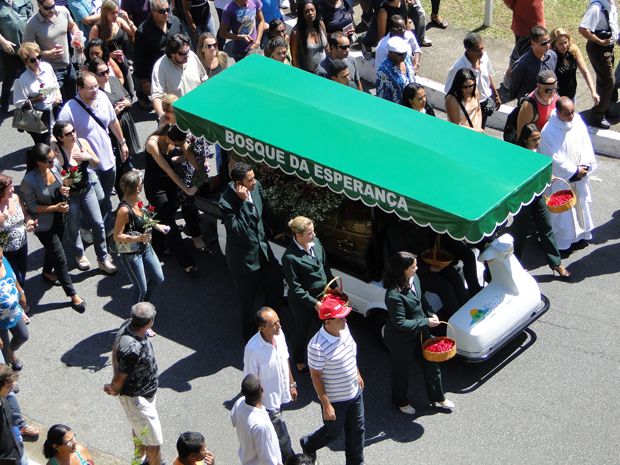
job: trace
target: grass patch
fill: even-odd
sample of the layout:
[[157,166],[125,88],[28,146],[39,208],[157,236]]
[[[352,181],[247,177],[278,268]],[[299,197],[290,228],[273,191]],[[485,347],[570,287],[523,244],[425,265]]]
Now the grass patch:
[[[512,21],[512,13],[505,5],[502,0],[494,0],[493,13],[493,24],[488,28],[483,26],[485,6],[485,0],[444,0],[440,7],[440,15],[446,18],[451,25],[480,33],[483,38],[504,39],[514,42],[514,34],[510,28]],[[563,27],[567,29],[587,60],[585,49],[586,40],[578,32],[578,28],[588,3],[583,0],[545,0],[544,4],[546,25],[549,32],[558,27]],[[431,4],[429,0],[421,0],[430,21]]]

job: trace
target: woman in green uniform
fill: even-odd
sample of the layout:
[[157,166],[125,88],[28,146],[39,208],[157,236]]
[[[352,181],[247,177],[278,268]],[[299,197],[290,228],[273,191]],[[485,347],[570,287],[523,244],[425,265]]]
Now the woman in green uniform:
[[408,401],[408,380],[415,353],[421,361],[427,393],[432,405],[446,409],[453,409],[456,405],[446,398],[443,389],[439,364],[424,359],[422,355],[420,331],[425,341],[431,337],[429,329],[439,324],[438,318],[432,311],[422,292],[419,279],[416,275],[417,267],[416,255],[406,252],[398,252],[393,256],[384,274],[383,285],[386,290],[385,301],[389,315],[389,319],[385,326],[384,340],[391,356],[392,364],[391,381],[392,401],[403,413],[414,414],[415,410]]
[[298,369],[305,375],[310,374],[306,361],[306,346],[308,330],[314,318],[320,327],[321,323],[318,318],[318,313],[320,306],[320,299],[327,284],[333,277],[331,270],[327,262],[324,248],[315,234],[313,221],[305,217],[299,216],[289,221],[288,225],[292,230],[294,237],[282,258],[283,271],[289,288],[288,295],[289,307],[294,318],[294,330],[292,334],[291,355]]

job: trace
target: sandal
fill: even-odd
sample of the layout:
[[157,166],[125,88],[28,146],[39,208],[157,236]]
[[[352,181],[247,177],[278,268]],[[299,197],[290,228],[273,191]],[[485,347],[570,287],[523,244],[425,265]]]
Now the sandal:
[[39,435],[41,431],[40,428],[31,425],[27,425],[20,429],[21,434],[35,437]]
[[188,274],[192,274],[194,273],[198,270],[197,266],[193,265],[193,266],[188,267],[183,270]]
[[80,271],[86,271],[90,269],[91,265],[86,256],[85,255],[79,258],[76,258],[77,266]]
[[449,23],[438,15],[432,15],[431,18],[431,23],[432,23],[437,27],[442,29],[446,29],[448,27]]

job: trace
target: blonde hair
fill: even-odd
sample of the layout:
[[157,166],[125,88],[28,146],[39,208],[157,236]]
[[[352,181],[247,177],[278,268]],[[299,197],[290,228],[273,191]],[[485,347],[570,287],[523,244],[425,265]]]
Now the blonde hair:
[[[208,73],[209,69],[209,65],[204,58],[205,51],[204,50],[204,41],[209,38],[216,40],[217,45],[217,39],[212,33],[208,32],[203,32],[199,38],[197,49],[197,54],[200,61],[205,68]],[[228,55],[222,51],[218,49],[217,58],[220,66],[223,71],[228,67]]]
[[173,94],[163,94],[161,98],[162,108],[163,109],[172,109],[172,105],[174,101],[178,100],[178,98],[180,98]]
[[28,55],[33,52],[37,54],[40,54],[40,49],[39,45],[33,42],[24,42],[18,51],[18,55],[26,64],[28,57]]
[[573,42],[570,34],[567,29],[563,28],[557,28],[550,33],[551,49],[556,50],[556,41],[562,37],[567,37],[569,42],[569,46],[568,50],[575,58],[578,50],[578,46]]
[[288,222],[288,227],[292,230],[294,234],[303,234],[309,226],[313,224],[313,221],[308,218],[302,216],[298,216]]
[[123,191],[125,197],[135,194],[139,186],[142,182],[141,172],[137,170],[133,170],[124,174],[120,180],[120,186]]
[[117,2],[113,0],[105,0],[102,5],[100,11],[99,34],[99,38],[103,40],[107,44],[111,40],[112,26],[108,20],[108,15],[113,12],[116,8],[120,8]]

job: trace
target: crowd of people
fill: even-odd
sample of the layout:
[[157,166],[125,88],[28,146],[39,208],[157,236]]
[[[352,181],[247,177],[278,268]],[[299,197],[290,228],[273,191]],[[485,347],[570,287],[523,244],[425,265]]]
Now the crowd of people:
[[[149,300],[165,279],[158,255],[172,254],[187,275],[198,272],[196,261],[183,242],[182,233],[192,238],[193,249],[200,253],[214,253],[202,237],[194,195],[222,185],[220,207],[227,232],[226,262],[240,299],[241,331],[246,342],[241,395],[230,414],[240,442],[239,457],[242,463],[289,464],[315,461],[317,452],[345,432],[346,464],[363,464],[364,430],[363,380],[356,363],[357,348],[345,320],[351,308],[321,301],[327,283],[338,290],[311,218],[295,217],[288,224],[293,237],[279,265],[266,238],[263,222],[266,198],[249,164],[238,163],[229,171],[228,152],[176,127],[173,102],[233,65],[223,48],[228,40],[235,63],[254,52],[363,92],[358,63],[350,55],[351,46],[360,42],[365,58],[375,57],[377,97],[434,117],[435,111],[417,80],[423,48],[433,46],[426,36],[426,15],[419,0],[363,1],[362,7],[368,32],[358,36],[349,0],[301,0],[290,5],[297,22],[288,36],[278,0],[215,1],[220,26],[217,30],[207,1],[178,0],[172,9],[168,0],[123,1],[122,7],[114,0],[61,2],[37,0],[38,12],[28,0],[0,0],[0,55],[5,73],[0,110],[8,113],[12,88],[15,112],[35,118],[38,124],[21,126],[35,143],[26,151],[26,174],[16,195],[11,177],[0,175],[0,262],[2,363],[0,367],[0,457],[27,463],[19,436],[10,430],[15,425],[22,434],[37,436],[40,429],[24,423],[15,398],[17,374],[24,366],[15,353],[29,339],[25,281],[28,259],[28,233],[34,233],[45,251],[41,278],[49,285],[62,287],[74,311],[86,312],[87,304],[72,283],[62,239],[66,232],[79,271],[91,269],[84,246],[92,243],[99,269],[107,275],[117,273],[117,259],[133,285],[131,318],[121,326],[113,347],[114,376],[104,392],[119,398],[136,436],[141,436],[143,463],[160,465],[163,436],[156,408],[157,366],[151,341],[156,310]],[[615,116],[608,106],[617,98],[613,51],[619,33],[615,0],[591,0],[579,28],[597,81],[592,80],[582,54],[565,27],[546,30],[542,0],[503,0],[512,11],[515,46],[502,84],[518,105],[513,143],[553,158],[552,192],[566,188],[557,179],[570,184],[577,197],[575,209],[551,216],[541,195],[519,212],[511,226],[517,258],[521,256],[529,222],[532,217],[550,268],[566,280],[571,273],[562,266],[560,252],[592,239],[591,193],[588,179],[597,167],[586,125],[607,129]],[[456,240],[446,246],[463,262],[466,285],[452,268],[434,269],[418,263],[416,256],[433,238],[414,224],[399,221],[389,226],[391,256],[383,281],[389,317],[384,336],[392,360],[392,402],[404,414],[416,413],[408,398],[409,371],[415,357],[421,361],[429,402],[440,409],[456,408],[443,391],[439,364],[421,358],[420,333],[428,339],[441,320],[424,299],[423,289],[439,294],[444,321],[481,289],[472,252]],[[448,121],[484,134],[487,120],[502,104],[481,35],[470,33],[463,39],[464,55],[451,67],[445,82],[445,107]],[[296,454],[280,408],[298,397],[293,373],[310,376],[321,404],[324,427],[299,439],[301,454]],[[95,463],[69,427],[60,424],[50,427],[43,450],[51,465]],[[186,432],[178,439],[176,464],[215,463],[200,432]],[[594,105],[587,120],[575,114],[578,69],[586,80]],[[155,115],[152,135],[140,142],[131,112],[134,102]],[[288,303],[294,321],[289,336],[294,372],[279,317],[283,289],[282,274],[289,286]],[[439,15],[439,0],[432,0],[431,24],[444,30],[449,23]],[[266,306],[256,312],[255,297],[262,288]],[[132,165],[136,156],[144,156],[144,175]],[[179,208],[185,221],[183,229],[174,220]],[[113,195],[118,195],[119,207],[113,210]],[[308,334],[313,324],[320,328],[316,335]]]

